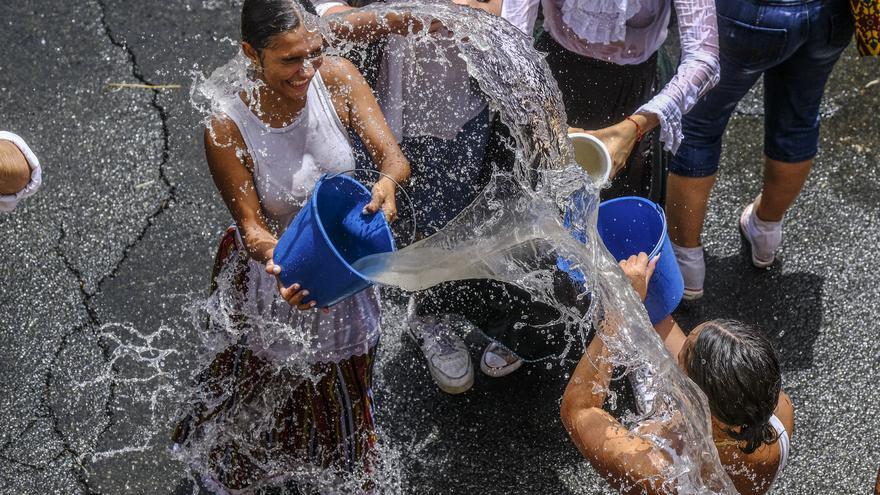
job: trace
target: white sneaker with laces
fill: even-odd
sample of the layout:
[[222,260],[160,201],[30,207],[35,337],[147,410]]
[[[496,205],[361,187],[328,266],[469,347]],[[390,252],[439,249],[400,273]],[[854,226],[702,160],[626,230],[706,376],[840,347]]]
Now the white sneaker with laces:
[[480,366],[483,373],[491,377],[503,377],[515,371],[522,365],[523,361],[520,357],[502,345],[493,342],[486,347],[482,355]]
[[468,350],[462,338],[455,334],[449,324],[447,317],[425,316],[419,316],[415,314],[415,298],[410,298],[408,310],[408,333],[419,345],[427,360],[428,366],[432,377],[440,389],[449,394],[459,394],[468,390],[472,387],[474,379],[473,367]]
[[768,222],[760,220],[754,212],[754,201],[744,209],[739,222],[741,232],[751,247],[751,258],[754,266],[760,268],[767,268],[775,262],[775,254],[782,241],[782,221],[776,222]]
[[689,301],[698,299],[702,297],[704,293],[703,289],[706,270],[703,251],[702,247],[690,248],[682,247],[672,243],[673,250],[684,281],[684,292],[682,298]]

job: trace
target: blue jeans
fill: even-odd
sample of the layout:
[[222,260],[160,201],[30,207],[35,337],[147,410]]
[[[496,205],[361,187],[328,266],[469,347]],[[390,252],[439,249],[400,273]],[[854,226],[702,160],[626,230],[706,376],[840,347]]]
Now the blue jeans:
[[716,4],[718,21],[721,69],[720,84],[707,93],[683,119],[684,140],[668,169],[674,174],[689,177],[706,177],[716,173],[720,158],[723,133],[737,104],[763,74],[764,78],[764,154],[770,159],[790,163],[812,159],[817,154],[819,133],[819,108],[826,82],[835,64],[853,36],[853,22],[847,0],[777,1],[747,0],[718,0]]

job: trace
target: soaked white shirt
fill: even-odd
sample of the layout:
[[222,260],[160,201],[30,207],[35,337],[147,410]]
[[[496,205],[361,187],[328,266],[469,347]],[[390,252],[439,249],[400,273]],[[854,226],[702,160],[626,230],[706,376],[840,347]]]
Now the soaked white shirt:
[[[649,59],[665,42],[672,6],[676,12],[681,40],[681,61],[673,78],[655,97],[636,111],[656,114],[660,122],[661,138],[667,150],[675,152],[682,141],[681,119],[707,91],[716,85],[720,77],[718,34],[714,0],[503,0],[502,16],[528,35],[532,34],[540,1],[543,8],[545,29],[561,46],[576,54],[621,65],[639,64]],[[616,9],[620,16],[606,14]],[[606,42],[587,41],[591,40],[610,40]],[[578,25],[568,25],[565,19]]]
[[0,195],[0,212],[12,212],[20,201],[36,193],[42,182],[42,173],[40,164],[38,159],[23,139],[19,136],[13,133],[5,131],[0,131],[0,140],[4,140],[12,142],[22,153],[26,159],[31,169],[31,175],[30,180],[26,186],[20,191],[14,194],[4,195]]
[[[255,188],[265,215],[284,229],[307,201],[317,181],[323,174],[347,171],[355,168],[355,160],[347,132],[337,114],[319,71],[310,82],[305,106],[293,123],[281,128],[269,127],[237,95],[222,104],[223,111],[237,126],[253,159]],[[379,294],[376,287],[365,290],[331,307],[328,314],[317,308],[300,312],[278,295],[276,277],[267,273],[263,264],[250,259],[244,312],[255,322],[253,331],[248,335],[248,344],[259,356],[276,361],[335,362],[365,353],[378,342],[380,321]],[[223,311],[225,295],[222,282],[210,301],[219,311]]]
[[[387,37],[387,47],[383,54],[380,71],[380,76],[375,89],[378,101],[388,124],[398,141],[406,137],[429,136],[451,141],[464,126],[486,108],[487,102],[481,91],[469,77],[466,64],[458,55],[458,50],[441,29],[433,36],[418,36],[414,39],[392,34]],[[318,15],[324,16],[330,8],[348,5],[340,0],[313,0]]]

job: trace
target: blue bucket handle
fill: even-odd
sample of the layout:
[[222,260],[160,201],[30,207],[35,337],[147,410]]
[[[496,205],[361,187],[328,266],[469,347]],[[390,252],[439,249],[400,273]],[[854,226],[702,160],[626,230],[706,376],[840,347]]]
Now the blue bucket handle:
[[408,201],[411,209],[413,213],[412,218],[412,224],[413,226],[410,244],[415,242],[417,234],[417,228],[415,216],[415,206],[410,195],[402,185],[395,179],[389,175],[378,170],[362,168],[355,168],[353,169],[347,170],[331,174],[327,174],[326,178],[332,178],[344,174],[360,171],[376,173],[389,179],[396,185],[399,190],[401,190]]
[[[657,213],[662,220],[662,235],[659,243],[657,247],[658,252],[663,246],[663,238],[668,236],[668,226],[666,217],[665,212],[661,206],[657,203],[652,202],[652,205]],[[654,253],[646,253],[650,255]]]

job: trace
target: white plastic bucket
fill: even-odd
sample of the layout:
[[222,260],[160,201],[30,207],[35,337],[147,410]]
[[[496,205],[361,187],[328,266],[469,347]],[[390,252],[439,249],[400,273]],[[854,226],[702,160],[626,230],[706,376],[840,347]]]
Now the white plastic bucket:
[[612,166],[612,161],[607,148],[601,140],[594,136],[586,133],[572,133],[568,135],[572,143],[575,161],[591,176],[596,183],[603,184],[609,180]]

